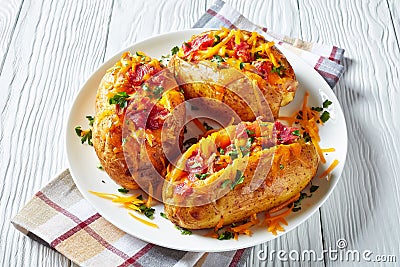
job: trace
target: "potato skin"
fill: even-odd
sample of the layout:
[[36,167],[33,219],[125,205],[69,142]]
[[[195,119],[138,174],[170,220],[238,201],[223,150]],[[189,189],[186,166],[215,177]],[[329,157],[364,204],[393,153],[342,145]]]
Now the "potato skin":
[[[272,163],[272,169],[279,169],[277,173],[271,171],[266,175],[265,179],[259,187],[255,190],[248,190],[252,180],[248,178],[253,176],[256,167],[262,157],[268,157],[271,152],[271,149],[259,151],[260,152],[250,156],[244,174],[245,178],[243,182],[237,186],[226,195],[211,203],[205,205],[189,207],[183,207],[165,204],[165,212],[168,217],[173,223],[185,228],[192,229],[201,229],[215,227],[222,216],[225,225],[241,221],[247,218],[252,214],[271,209],[294,197],[299,192],[304,189],[314,176],[318,167],[319,159],[314,146],[310,143],[301,143],[301,153],[300,157],[295,157],[292,152],[282,171],[279,167],[279,157],[274,157]],[[288,148],[293,145],[282,145]],[[165,196],[172,192],[164,192]]]
[[[293,68],[279,49],[272,45],[270,51],[276,61],[280,63],[284,70],[284,75],[280,83],[275,83],[262,77],[254,71],[246,70],[248,69],[239,70],[233,67],[224,70],[219,67],[224,64],[218,64],[210,61],[210,59],[191,62],[188,62],[185,58],[178,54],[172,57],[169,66],[173,68],[179,83],[184,91],[186,99],[205,97],[216,99],[227,105],[234,110],[241,120],[246,121],[254,121],[257,116],[261,116],[270,121],[277,118],[280,107],[289,104],[293,99],[298,85]],[[257,103],[259,97],[254,97],[252,91],[248,85],[241,88],[233,83],[238,79],[238,73],[246,75],[251,81],[255,81],[270,108],[270,112],[261,109],[265,103],[261,104]],[[199,69],[192,63],[206,65],[209,69],[199,73]],[[264,44],[268,42],[261,35],[257,35],[257,42]],[[242,34],[248,38],[253,35],[249,31],[241,30]],[[219,32],[214,30],[202,33],[196,36],[207,34],[213,35]],[[192,83],[192,81],[204,81],[201,83]],[[191,40],[197,37],[193,36]],[[214,67],[215,71],[211,71]]]
[[[97,91],[95,106],[95,117],[93,125],[92,136],[93,145],[96,153],[103,168],[112,180],[123,187],[129,189],[135,189],[139,188],[138,184],[135,182],[135,178],[142,174],[142,166],[152,166],[160,175],[165,176],[166,170],[168,163],[161,144],[161,131],[156,130],[152,131],[152,138],[151,142],[146,138],[145,142],[141,144],[134,140],[128,143],[129,154],[134,155],[127,165],[127,159],[122,146],[124,118],[114,104],[109,104],[109,98],[119,92],[128,91],[129,94],[133,93],[132,86],[126,85],[126,81],[122,81],[122,85],[116,90],[116,84],[121,84],[121,77],[125,77],[124,75],[109,69],[102,79]],[[171,111],[177,106],[184,102],[184,95],[179,91],[177,85],[175,88],[163,93],[164,103],[161,105],[167,110]],[[181,120],[184,115],[184,110],[180,109],[182,113],[171,117],[169,128],[173,129],[176,133],[177,121]],[[183,141],[183,129],[177,133],[179,146]],[[121,59],[116,65],[133,56],[125,52]],[[175,80],[167,77],[168,81],[176,85]],[[138,159],[133,157],[138,155]],[[137,161],[142,161],[140,165]],[[144,154],[148,155],[145,158]]]

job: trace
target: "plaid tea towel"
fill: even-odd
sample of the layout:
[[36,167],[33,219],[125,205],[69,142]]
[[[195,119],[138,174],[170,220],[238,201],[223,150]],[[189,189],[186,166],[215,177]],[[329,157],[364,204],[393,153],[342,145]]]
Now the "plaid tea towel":
[[[158,246],[140,240],[125,233],[111,224],[98,214],[82,196],[73,181],[68,169],[59,175],[35,195],[15,217],[12,222],[17,229],[31,238],[55,249],[76,263],[82,266],[243,266],[250,254],[251,248],[234,251],[215,253],[202,253],[179,251]],[[240,28],[262,33],[268,40],[272,40],[291,49],[317,70],[333,88],[344,70],[340,62],[343,56],[344,50],[340,48],[305,42],[301,40],[275,34],[266,29],[253,24],[232,7],[220,0],[217,0],[206,12],[193,27],[199,27],[218,28],[222,26],[230,28]]]

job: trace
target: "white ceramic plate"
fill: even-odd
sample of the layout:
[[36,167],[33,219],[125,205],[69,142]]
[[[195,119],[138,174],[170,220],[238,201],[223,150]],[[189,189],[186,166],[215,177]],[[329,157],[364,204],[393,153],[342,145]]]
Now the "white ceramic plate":
[[[165,247],[188,251],[207,251],[211,252],[233,250],[253,246],[277,238],[262,227],[255,228],[252,236],[239,236],[239,240],[219,240],[203,236],[205,231],[195,232],[191,235],[182,235],[171,222],[161,217],[159,213],[163,211],[162,204],[155,206],[156,212],[153,222],[158,225],[159,229],[152,228],[141,223],[129,216],[127,210],[108,200],[100,198],[88,192],[90,190],[101,192],[116,193],[119,186],[112,181],[105,172],[97,169],[98,161],[92,146],[82,145],[74,130],[75,126],[80,125],[84,128],[87,127],[86,115],[94,115],[94,107],[96,91],[102,77],[109,68],[118,60],[123,51],[143,51],[153,57],[159,58],[163,55],[170,53],[172,47],[179,45],[193,35],[204,31],[204,29],[192,29],[155,36],[145,40],[125,49],[111,58],[98,69],[88,80],[81,89],[74,102],[71,109],[66,129],[66,148],[71,174],[79,190],[101,215],[120,229],[140,239]],[[327,164],[320,167],[317,175],[325,170],[334,159],[338,159],[340,163],[333,171],[330,181],[315,178],[312,183],[320,186],[313,196],[302,201],[302,210],[287,216],[289,226],[285,226],[285,232],[279,232],[279,235],[286,233],[298,226],[314,213],[324,202],[332,192],[338,181],[344,166],[347,150],[347,132],[344,116],[338,100],[322,77],[312,68],[305,64],[302,60],[285,49],[281,48],[293,67],[300,85],[294,101],[281,110],[281,116],[290,114],[299,109],[306,89],[310,92],[309,105],[319,107],[326,98],[334,103],[329,107],[331,118],[320,130],[321,142],[321,147],[335,147],[337,151],[326,156]],[[304,191],[309,192],[307,187]]]

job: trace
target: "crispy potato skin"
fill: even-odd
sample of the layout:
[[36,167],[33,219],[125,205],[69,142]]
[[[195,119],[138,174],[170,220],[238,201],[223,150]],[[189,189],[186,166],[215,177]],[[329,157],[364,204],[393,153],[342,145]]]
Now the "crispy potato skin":
[[[241,221],[253,214],[273,208],[292,198],[299,192],[304,189],[314,176],[318,167],[319,159],[314,146],[310,143],[301,143],[301,156],[296,158],[292,153],[284,168],[276,173],[269,172],[266,176],[264,182],[255,190],[248,190],[251,182],[250,178],[254,175],[256,167],[259,162],[261,157],[267,156],[271,149],[262,151],[250,156],[244,173],[245,181],[237,186],[226,195],[211,203],[205,205],[190,207],[182,207],[165,204],[165,212],[170,220],[175,224],[188,229],[201,229],[215,227],[222,216],[225,225]],[[272,169],[279,169],[279,164],[278,157],[274,157],[272,163]],[[169,194],[172,192],[164,192],[164,194]]]
[[[101,165],[110,177],[118,184],[127,189],[137,189],[138,186],[134,178],[140,175],[144,176],[143,166],[152,166],[160,175],[165,176],[168,163],[161,144],[161,131],[153,131],[154,140],[151,142],[146,141],[143,145],[133,140],[129,144],[128,150],[129,154],[133,155],[128,164],[122,146],[123,125],[124,125],[123,117],[118,116],[115,105],[108,104],[110,95],[115,94],[114,89],[114,78],[111,72],[107,72],[103,78],[99,86],[96,97],[95,108],[95,117],[92,134],[93,145]],[[167,101],[163,106],[170,111],[185,101],[182,93],[177,89],[165,92]],[[176,128],[176,121],[181,120],[184,113],[176,116],[175,120],[171,120],[170,128]],[[183,130],[177,134],[179,146],[183,141]]]
[[96,97],[95,112],[95,119],[93,125],[93,129],[92,138],[94,147],[97,155],[103,168],[112,179],[118,184],[128,189],[136,189],[137,186],[132,177],[127,166],[122,148],[122,129],[123,121],[121,121],[115,110],[115,105],[110,105],[108,101],[108,94],[113,89],[112,84],[114,79],[111,73],[107,73],[103,78],[99,86]]
[[[258,116],[262,116],[269,120],[277,119],[280,107],[289,104],[293,99],[298,85],[293,68],[279,49],[272,45],[271,52],[274,57],[283,67],[285,71],[285,77],[282,84],[274,84],[264,79],[259,75],[254,72],[244,69],[240,71],[233,67],[225,70],[217,69],[217,64],[212,64],[209,59],[193,63],[198,63],[215,68],[215,72],[208,70],[199,73],[199,69],[176,55],[170,60],[169,66],[173,68],[184,92],[186,99],[205,97],[216,99],[227,105],[234,110],[243,121],[253,121]],[[254,97],[251,89],[246,85],[242,90],[232,82],[238,79],[238,72],[245,74],[251,81],[255,81],[270,108],[270,112],[263,110],[261,106],[266,103],[258,104],[258,97]],[[263,43],[267,42],[260,34],[257,38],[259,42]],[[250,32],[242,30],[243,35],[251,36]],[[201,34],[209,33],[213,34],[217,31],[209,31]],[[193,80],[202,81],[202,83],[192,83]]]

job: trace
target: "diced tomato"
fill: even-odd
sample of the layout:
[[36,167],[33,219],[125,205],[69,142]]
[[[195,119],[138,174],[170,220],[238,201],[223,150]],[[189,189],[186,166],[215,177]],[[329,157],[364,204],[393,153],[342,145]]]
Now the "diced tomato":
[[182,45],[182,48],[184,52],[185,57],[186,56],[191,53],[195,52],[199,50],[204,50],[212,46],[214,42],[214,38],[208,36],[208,34],[204,34],[206,35],[201,35],[196,37],[191,41],[187,43]]
[[235,44],[234,47],[234,51],[236,58],[237,58],[243,62],[251,62],[252,60],[249,49],[249,45],[245,42],[241,42],[240,44]]
[[267,79],[269,74],[271,74],[272,68],[273,68],[273,64],[271,62],[263,61],[257,61],[254,63],[254,67],[256,68],[260,75],[262,75],[264,79]]
[[275,122],[274,128],[276,132],[277,144],[290,144],[294,141],[299,138],[298,136],[293,134],[294,131],[298,130],[298,128],[286,126],[281,123],[277,121],[278,122]]
[[134,86],[139,86],[143,83],[143,79],[146,74],[148,74],[151,76],[152,76],[159,71],[158,69],[153,66],[151,66],[148,64],[139,64],[141,65],[137,65],[134,71],[132,69],[127,73],[129,82]]
[[157,105],[154,105],[148,117],[146,124],[146,128],[151,130],[160,129],[162,126],[167,116],[169,115],[169,111],[163,107],[159,105],[155,104]]

